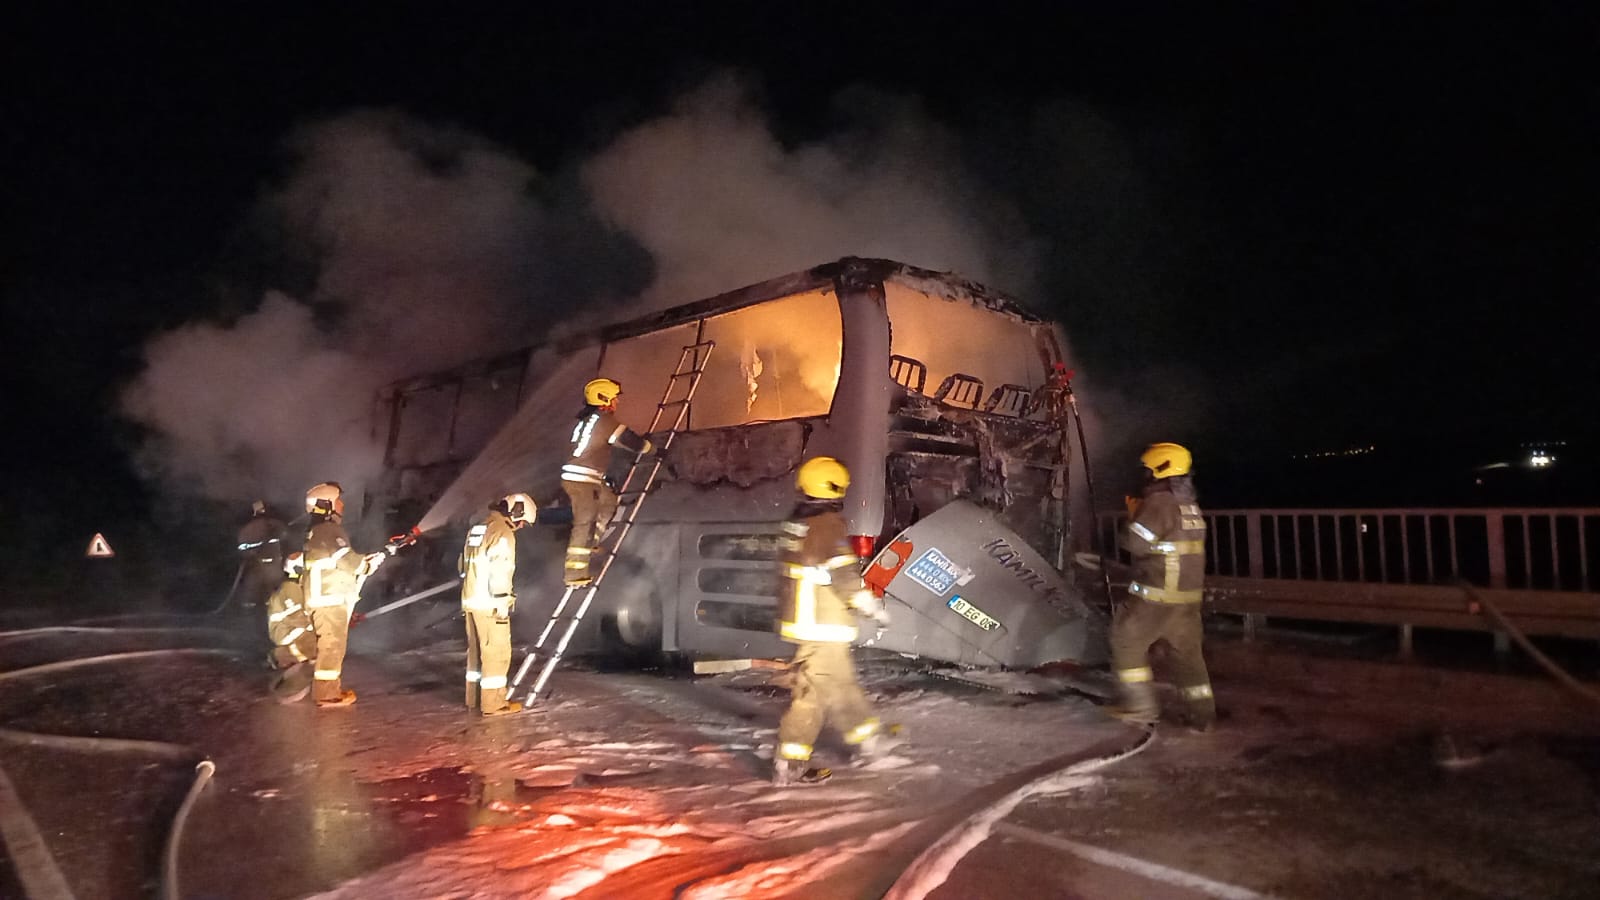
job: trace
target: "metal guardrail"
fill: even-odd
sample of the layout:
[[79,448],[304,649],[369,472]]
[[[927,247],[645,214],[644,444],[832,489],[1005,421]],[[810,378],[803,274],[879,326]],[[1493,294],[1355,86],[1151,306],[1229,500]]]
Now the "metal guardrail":
[[[1408,650],[1412,626],[1492,631],[1480,617],[1470,612],[1460,590],[1444,586],[1461,579],[1486,589],[1495,602],[1528,633],[1600,639],[1600,508],[1391,508],[1387,509],[1232,509],[1207,511],[1207,597],[1215,611],[1245,615],[1247,630],[1266,617],[1400,625],[1403,647]],[[1127,516],[1118,512],[1097,516],[1096,547],[1112,548]]]

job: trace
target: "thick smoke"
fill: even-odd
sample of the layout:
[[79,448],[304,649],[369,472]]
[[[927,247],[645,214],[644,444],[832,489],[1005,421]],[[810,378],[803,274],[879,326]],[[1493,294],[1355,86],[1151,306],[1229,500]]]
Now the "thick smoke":
[[958,138],[923,115],[913,102],[857,90],[842,96],[837,103],[849,126],[824,140],[788,148],[779,142],[745,82],[730,76],[717,79],[679,100],[669,114],[627,132],[582,167],[582,179],[603,218],[635,237],[653,256],[657,275],[645,298],[659,306],[686,302],[847,255],[889,258],[939,270],[954,271],[1022,295],[1033,285],[1032,244],[1005,200],[984,192],[962,165]]
[[571,180],[547,179],[505,149],[463,130],[422,123],[402,113],[363,111],[307,126],[286,142],[294,164],[285,182],[270,189],[260,209],[316,273],[308,290],[266,290],[258,309],[233,321],[194,323],[157,336],[146,347],[147,368],[123,395],[123,411],[153,433],[142,457],[151,473],[188,493],[235,501],[259,494],[288,501],[315,480],[336,479],[357,487],[376,474],[381,450],[371,432],[373,391],[387,381],[531,342],[554,330],[692,300],[846,255],[881,256],[959,273],[1023,294],[1033,285],[1033,247],[1011,208],[983,192],[962,166],[956,138],[907,101],[858,91],[839,100],[844,126],[826,139],[795,146],[781,144],[747,84],[727,75],[680,98],[666,114],[625,131],[588,160],[578,162]]

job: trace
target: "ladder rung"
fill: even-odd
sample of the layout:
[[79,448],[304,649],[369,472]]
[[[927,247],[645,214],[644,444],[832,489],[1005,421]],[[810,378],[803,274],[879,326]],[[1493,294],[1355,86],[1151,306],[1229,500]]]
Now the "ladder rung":
[[702,367],[683,371],[675,372],[671,375],[669,380],[679,379],[702,375],[706,369]]

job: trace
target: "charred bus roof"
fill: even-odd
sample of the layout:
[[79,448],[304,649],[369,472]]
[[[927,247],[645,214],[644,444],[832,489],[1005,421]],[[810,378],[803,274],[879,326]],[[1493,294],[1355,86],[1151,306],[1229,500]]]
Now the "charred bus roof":
[[928,295],[966,302],[1031,325],[1045,322],[1012,297],[955,274],[926,269],[890,260],[847,257],[668,309],[590,329],[553,341],[543,341],[490,357],[479,358],[451,368],[413,375],[391,382],[379,391],[383,399],[420,390],[425,390],[466,377],[490,374],[522,366],[530,353],[558,344],[564,350],[617,341],[674,327],[821,288],[896,283]]

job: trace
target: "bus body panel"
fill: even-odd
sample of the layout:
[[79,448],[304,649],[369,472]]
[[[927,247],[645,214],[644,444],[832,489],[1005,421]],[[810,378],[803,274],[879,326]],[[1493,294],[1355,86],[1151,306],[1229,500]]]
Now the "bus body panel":
[[964,500],[953,501],[897,535],[874,559],[864,576],[870,585],[885,593],[891,622],[874,643],[880,648],[968,665],[1028,668],[1062,660],[1090,664],[1106,660],[1108,624],[1103,613],[1085,604],[1075,587],[1020,537],[1001,522],[994,512]]
[[[624,370],[623,420],[643,431],[683,346],[706,339],[717,341],[685,432],[680,433],[579,636],[579,644],[614,642],[639,649],[723,656],[783,656],[791,650],[771,629],[780,584],[770,542],[794,507],[793,471],[807,456],[836,455],[853,471],[846,511],[851,535],[935,543],[948,558],[979,571],[990,563],[1003,568],[976,580],[982,598],[940,607],[899,581],[889,591],[900,613],[879,646],[963,664],[1019,666],[1067,657],[1084,663],[1104,658],[1103,627],[1078,601],[1078,588],[1049,569],[1066,555],[1067,457],[1063,422],[1047,419],[1040,397],[1063,351],[1059,330],[1004,297],[962,279],[881,260],[846,259],[572,338],[562,347],[529,348],[516,410],[471,459],[427,459],[426,444],[396,449],[395,436],[426,435],[427,426],[398,420],[411,392],[490,383],[475,367],[411,379],[388,390],[391,469],[381,507],[394,515],[426,503],[421,525],[451,562],[467,524],[497,498],[516,489],[534,493],[546,520],[519,545],[519,640],[538,634],[559,592],[562,495],[558,478],[584,381]],[[999,577],[1021,565],[1048,582],[1050,591],[1025,591]],[[1001,561],[973,553],[994,541],[1018,551]],[[982,632],[951,640],[951,625]],[[434,428],[455,428],[456,409]]]

